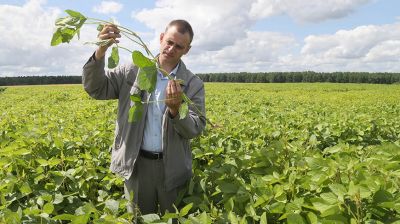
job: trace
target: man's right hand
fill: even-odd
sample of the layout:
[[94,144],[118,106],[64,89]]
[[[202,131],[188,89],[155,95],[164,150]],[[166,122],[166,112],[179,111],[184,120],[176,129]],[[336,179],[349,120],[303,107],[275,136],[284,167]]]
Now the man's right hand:
[[121,37],[120,32],[120,30],[114,25],[110,24],[106,24],[100,32],[99,31],[98,37],[100,40],[113,39],[111,43],[106,46],[99,46],[95,53],[95,56],[96,60],[100,60],[103,56],[104,57],[109,46],[110,46],[114,43],[119,43],[119,40],[116,39]]

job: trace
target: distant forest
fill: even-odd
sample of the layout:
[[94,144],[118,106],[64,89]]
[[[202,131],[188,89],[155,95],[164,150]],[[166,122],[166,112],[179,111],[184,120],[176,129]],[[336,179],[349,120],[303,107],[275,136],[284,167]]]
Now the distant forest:
[[77,84],[82,83],[82,77],[80,76],[19,76],[17,77],[0,77],[0,86],[4,86],[23,85],[38,85],[57,84]]
[[340,72],[326,73],[308,71],[304,72],[278,72],[256,73],[249,73],[245,72],[237,73],[219,73],[197,74],[204,82],[227,82],[250,83],[299,83],[303,82],[305,83],[320,82],[343,83],[363,83],[386,84],[400,83],[400,73],[379,73],[357,72]]
[[[345,83],[363,83],[386,84],[400,83],[400,73],[379,73],[357,72],[342,72],[324,73],[307,71],[305,72],[278,72],[250,73],[246,72],[234,73],[207,73],[197,74],[204,82],[226,82],[249,83],[298,83],[303,82],[307,83],[318,82]],[[0,86],[25,85],[65,84],[79,84],[83,81],[81,76],[21,76],[17,77],[0,77]]]

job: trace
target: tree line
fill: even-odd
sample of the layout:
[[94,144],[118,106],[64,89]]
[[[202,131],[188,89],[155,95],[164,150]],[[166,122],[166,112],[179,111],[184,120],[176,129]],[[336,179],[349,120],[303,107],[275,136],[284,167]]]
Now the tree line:
[[250,73],[246,72],[234,73],[211,73],[197,74],[204,82],[228,82],[251,83],[283,83],[306,82],[320,82],[343,83],[364,83],[387,84],[400,83],[400,73],[380,73],[358,72],[338,72],[326,73],[320,72],[307,71],[303,72],[270,72]]
[[0,77],[0,86],[4,86],[23,85],[37,85],[56,84],[75,84],[82,83],[82,77],[80,76],[19,76],[17,77]]
[[[291,83],[298,82],[320,82],[343,83],[364,83],[387,84],[400,83],[400,73],[380,73],[358,72],[338,72],[326,73],[320,72],[307,71],[303,72],[270,72],[250,73],[246,72],[234,73],[205,73],[197,74],[204,82],[227,82],[250,83],[283,83],[287,82]],[[18,77],[0,77],[0,86],[25,85],[65,84],[78,84],[82,83],[82,76],[20,76]]]

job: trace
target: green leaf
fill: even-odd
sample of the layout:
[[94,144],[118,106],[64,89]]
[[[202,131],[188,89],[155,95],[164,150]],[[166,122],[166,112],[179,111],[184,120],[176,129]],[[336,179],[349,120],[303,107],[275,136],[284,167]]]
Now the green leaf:
[[140,216],[143,218],[144,223],[152,223],[152,222],[160,220],[160,217],[156,214],[148,214]]
[[141,96],[138,94],[134,94],[130,96],[131,101],[136,103],[137,102],[141,102]]
[[228,218],[230,222],[230,223],[235,224],[239,223],[238,222],[237,216],[231,211],[228,213]]
[[188,213],[193,206],[193,203],[189,203],[191,204],[187,204],[185,207],[181,209],[179,215],[182,217],[188,214]]
[[141,67],[139,70],[137,81],[139,89],[144,90],[148,92],[152,92],[155,90],[157,79],[157,69],[154,63],[153,65],[145,67]]
[[241,219],[239,223],[242,224],[248,224],[247,220],[245,219],[247,218],[245,214]]
[[83,214],[81,215],[76,216],[71,220],[71,224],[84,224],[88,223],[88,222],[90,218],[90,214]]
[[166,220],[176,218],[180,217],[179,216],[179,215],[175,213],[170,213],[169,212],[165,213],[162,217],[162,219]]
[[232,211],[234,208],[235,203],[234,202],[233,197],[231,197],[224,203],[224,207],[226,211]]
[[41,207],[43,207],[44,203],[44,201],[42,197],[38,197],[37,201],[35,202]]
[[193,179],[190,179],[190,181],[188,189],[188,194],[191,195],[193,194],[193,191],[195,183]]
[[61,42],[62,44],[62,35],[60,29],[57,29],[54,33],[51,40],[51,46],[56,46],[60,44]]
[[150,59],[146,57],[139,51],[133,51],[132,54],[132,59],[134,64],[140,68],[156,66],[154,62]]
[[282,213],[285,207],[285,203],[281,202],[277,201],[279,202],[276,202],[272,204],[271,204],[269,208],[271,213]]
[[306,157],[304,158],[306,162],[310,168],[310,169],[314,170],[318,170],[319,171],[324,168],[324,167],[328,165],[327,164],[325,160],[321,158]]
[[326,154],[328,153],[333,154],[339,152],[343,151],[342,150],[342,146],[338,145],[334,145],[336,146],[329,147],[324,149],[323,153]]
[[139,121],[142,116],[143,112],[143,106],[142,102],[135,102],[133,106],[130,108],[129,113],[128,122],[135,122]]
[[264,203],[270,200],[270,197],[268,195],[264,194],[262,196],[257,199],[253,206],[256,208],[260,206],[261,205],[266,204]]
[[65,16],[67,17],[58,18],[55,23],[56,27],[64,28],[67,27],[75,27],[80,22],[81,18],[77,17]]
[[352,196],[359,192],[359,187],[355,185],[353,181],[350,181],[349,186],[348,194]]
[[315,209],[319,211],[320,212],[322,217],[324,217],[328,215],[335,214],[331,212],[334,211],[334,210],[339,207],[337,205],[333,205],[329,203],[321,198],[313,198],[312,197],[311,202]]
[[104,26],[103,24],[99,24],[97,27],[97,31],[99,31],[99,32],[103,30]]
[[56,193],[54,197],[53,205],[54,204],[59,204],[63,202],[64,198],[62,194],[60,193]]
[[304,221],[303,217],[299,214],[292,213],[287,216],[287,223],[290,224],[302,224],[302,223],[306,224],[305,219]]
[[206,224],[211,223],[211,219],[208,218],[210,217],[208,217],[206,212],[201,213],[199,216],[196,217],[199,219],[199,223],[204,224]]
[[25,182],[24,182],[20,188],[21,189],[19,189],[22,194],[26,195],[32,193],[32,189],[30,188],[29,183]]
[[98,190],[98,195],[97,200],[100,202],[104,201],[104,197],[105,199],[108,195],[108,193],[107,192],[102,190]]
[[54,205],[51,203],[46,203],[43,207],[43,212],[47,214],[51,214],[54,210]]
[[261,215],[260,220],[260,224],[267,224],[267,221],[266,212],[265,212]]
[[73,10],[68,9],[64,11],[66,12],[66,13],[73,17],[77,17],[81,19],[86,19],[86,17],[82,14],[78,12]]
[[[12,212],[11,210],[7,209],[5,209],[0,216],[0,223],[4,223],[17,224],[22,223],[21,220],[21,216],[16,212]],[[20,208],[19,209],[20,211]]]
[[187,103],[185,102],[184,102],[180,105],[179,112],[179,117],[180,119],[184,119],[188,114],[189,108]]
[[235,193],[238,191],[239,187],[236,185],[235,184],[226,182],[223,182],[219,184],[219,186],[220,190],[224,193]]
[[63,214],[55,216],[51,219],[54,220],[59,220],[70,221],[74,219],[75,217],[75,215],[69,214]]
[[113,69],[111,68],[115,68],[118,65],[119,61],[119,57],[118,48],[119,47],[115,46],[112,48],[112,52],[108,59],[108,68]]
[[312,134],[309,139],[309,143],[311,146],[315,146],[318,145],[319,141],[317,139],[316,135]]
[[64,11],[70,15],[62,18],[57,18],[55,24],[57,28],[52,37],[51,44],[51,46],[55,46],[61,43],[69,43],[73,37],[77,34],[79,39],[80,28],[81,28],[87,19],[87,18],[80,13],[72,10],[66,10]]
[[286,212],[289,212],[296,213],[301,211],[301,206],[296,204],[292,202],[290,202],[286,204],[285,208]]
[[[331,215],[325,218],[323,223],[327,223],[340,224],[344,224],[348,223],[348,218],[346,218],[346,217],[339,214],[333,214],[335,215]],[[369,223],[371,222],[367,222],[365,223]],[[372,223],[374,223],[373,221]]]
[[51,158],[48,162],[49,166],[52,167],[53,167],[60,164],[61,163],[61,159],[55,158]]
[[40,159],[36,159],[36,160],[40,165],[41,166],[48,166],[49,164],[47,160],[39,158]]
[[254,217],[257,216],[257,215],[252,204],[248,203],[245,208],[246,214],[250,216],[250,217]]
[[105,203],[105,207],[110,210],[113,214],[117,214],[118,212],[119,206],[119,202],[115,200],[111,199],[107,200]]
[[338,197],[341,202],[344,202],[344,196],[346,195],[347,191],[345,187],[343,185],[339,184],[330,184],[329,187],[334,194],[338,196]]
[[333,193],[331,192],[327,192],[329,193],[321,193],[320,197],[323,199],[329,204],[334,205],[332,204],[337,204],[338,202],[338,197]]
[[308,212],[307,215],[307,219],[308,223],[312,224],[316,224],[318,223],[318,219],[316,215],[314,213],[310,212]]
[[62,40],[62,43],[69,43],[73,38],[76,32],[76,30],[72,28],[65,28],[60,31],[60,32]]
[[387,191],[382,189],[380,190],[379,190],[374,194],[373,199],[374,203],[375,203],[379,204],[377,203],[388,202],[393,201],[393,195]]

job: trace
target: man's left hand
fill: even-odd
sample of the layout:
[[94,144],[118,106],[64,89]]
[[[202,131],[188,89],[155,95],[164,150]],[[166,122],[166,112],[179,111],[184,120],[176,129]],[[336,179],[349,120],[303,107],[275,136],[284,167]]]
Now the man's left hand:
[[179,108],[182,102],[182,90],[180,85],[178,81],[176,80],[169,80],[166,90],[166,99],[165,103],[169,110],[170,115],[173,117],[175,117],[179,112]]

